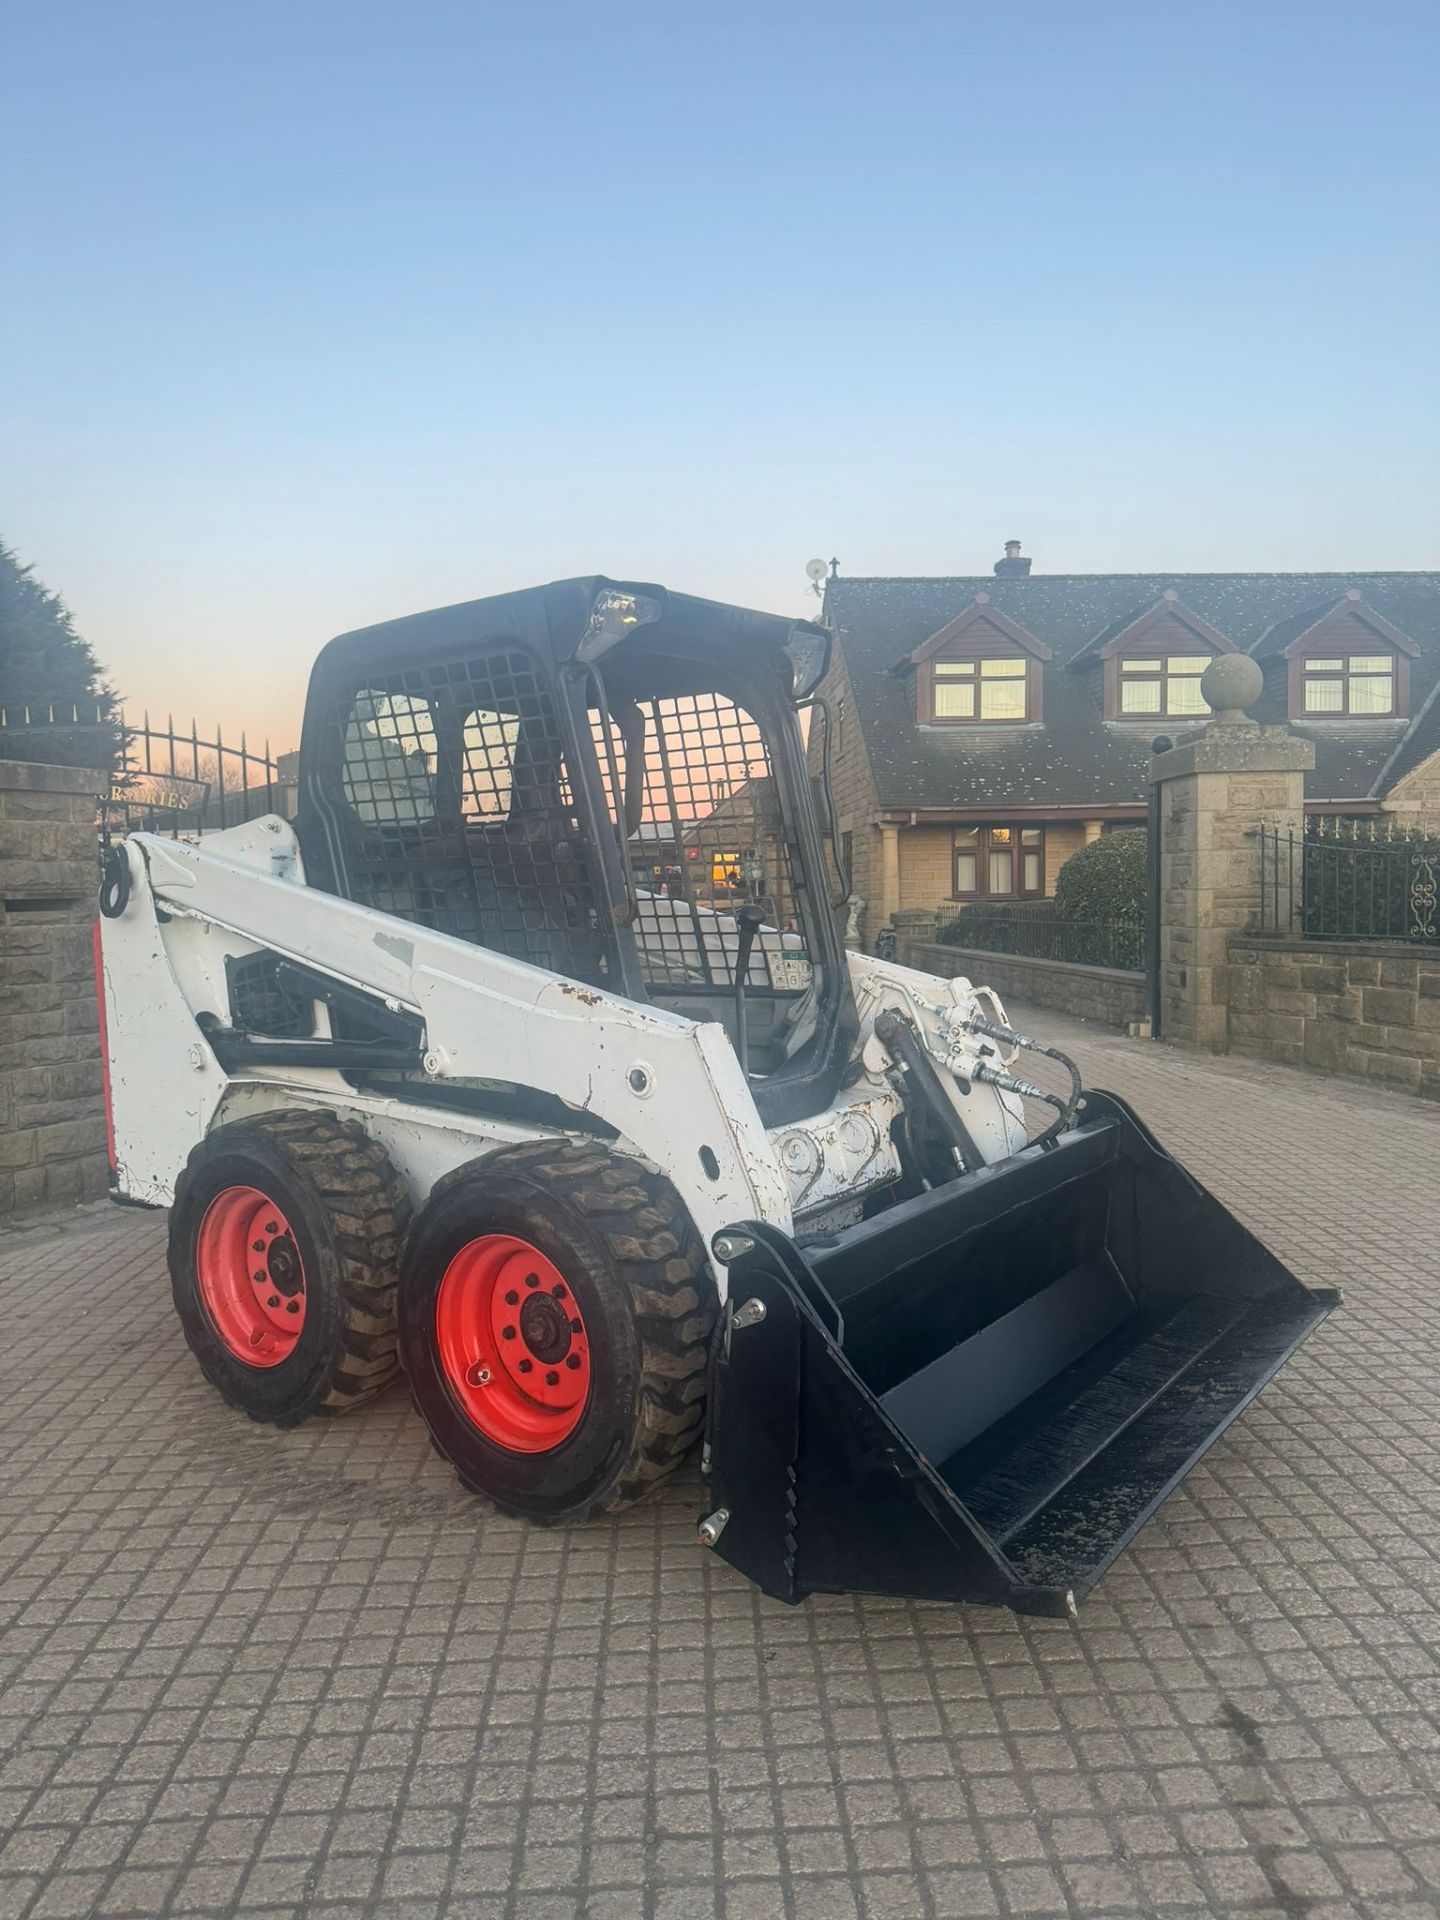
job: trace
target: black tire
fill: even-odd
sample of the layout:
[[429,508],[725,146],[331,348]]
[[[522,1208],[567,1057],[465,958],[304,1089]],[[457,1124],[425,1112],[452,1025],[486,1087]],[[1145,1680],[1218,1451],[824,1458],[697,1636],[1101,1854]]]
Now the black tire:
[[[416,1404],[436,1447],[468,1489],[491,1499],[502,1510],[542,1524],[558,1524],[622,1508],[645,1496],[675,1468],[700,1434],[716,1300],[701,1242],[677,1193],[666,1181],[600,1143],[547,1140],[509,1146],[457,1170],[439,1182],[414,1222],[402,1259],[399,1316],[401,1354]],[[473,1239],[498,1232],[526,1240],[552,1261],[575,1296],[589,1342],[590,1390],[578,1427],[549,1452],[518,1453],[496,1444],[467,1415],[445,1377],[436,1335],[436,1306],[442,1280],[456,1253]]]
[[[398,1373],[395,1303],[399,1254],[410,1211],[407,1189],[382,1148],[359,1129],[328,1113],[293,1110],[220,1127],[194,1149],[177,1183],[170,1219],[168,1256],[174,1302],[187,1339],[205,1375],[227,1401],[257,1421],[289,1428],[316,1414],[345,1412],[378,1394]],[[274,1365],[246,1365],[223,1339],[201,1292],[196,1245],[209,1208],[220,1193],[236,1187],[257,1189],[274,1201],[289,1223],[302,1268],[305,1302],[302,1328],[290,1353]]]

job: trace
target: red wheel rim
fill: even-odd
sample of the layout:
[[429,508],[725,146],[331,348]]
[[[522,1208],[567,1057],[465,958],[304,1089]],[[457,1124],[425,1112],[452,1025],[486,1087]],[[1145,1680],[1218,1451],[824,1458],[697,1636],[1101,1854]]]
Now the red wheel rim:
[[469,1241],[452,1258],[442,1278],[436,1302],[436,1339],[441,1369],[455,1403],[486,1438],[508,1451],[531,1454],[553,1450],[579,1426],[588,1400],[591,1376],[590,1343],[580,1308],[558,1268],[531,1243],[512,1235],[490,1234]]
[[202,1302],[218,1337],[233,1357],[255,1368],[275,1367],[291,1356],[306,1319],[306,1290],[303,1264],[287,1217],[263,1191],[246,1185],[223,1189],[211,1202],[200,1224],[196,1250],[197,1275]]

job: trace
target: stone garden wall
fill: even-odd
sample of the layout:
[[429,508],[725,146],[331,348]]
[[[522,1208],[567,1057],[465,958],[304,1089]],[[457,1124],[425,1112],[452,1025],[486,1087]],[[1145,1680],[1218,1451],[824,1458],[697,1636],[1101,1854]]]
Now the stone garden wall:
[[1440,1101],[1440,952],[1408,950],[1398,943],[1264,939],[1251,935],[1229,942],[1229,1049],[1286,1064],[1361,1077]]
[[901,941],[896,951],[900,963],[942,977],[964,976],[974,984],[993,987],[1003,1001],[1055,1010],[1122,1029],[1142,1020],[1145,1013],[1145,978],[1142,972],[1067,963],[933,943]]
[[0,1216],[95,1198],[105,1192],[108,1167],[91,943],[97,895],[96,809],[105,776],[85,769],[0,760]]

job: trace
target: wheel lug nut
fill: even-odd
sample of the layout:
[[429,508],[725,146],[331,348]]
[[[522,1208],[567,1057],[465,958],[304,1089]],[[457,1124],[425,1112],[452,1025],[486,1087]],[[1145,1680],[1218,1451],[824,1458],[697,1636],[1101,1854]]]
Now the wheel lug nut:
[[547,1385],[552,1387],[559,1384],[559,1373],[552,1370],[547,1372],[545,1376],[545,1381]]
[[280,1304],[279,1296],[275,1295],[270,1295],[267,1301],[267,1306],[272,1309],[278,1308]]
[[286,1310],[290,1315],[298,1314],[299,1310],[299,1305],[298,1301],[292,1300],[287,1305]]
[[270,1221],[266,1223],[265,1232],[272,1234],[276,1234],[279,1230],[278,1221]]
[[526,1275],[524,1283],[527,1288],[533,1289],[539,1287],[539,1278],[537,1274],[532,1273]]
[[573,1371],[578,1369],[580,1365],[580,1360],[578,1355],[572,1353],[566,1357],[565,1365],[568,1369]]
[[506,1340],[513,1340],[516,1336],[516,1329],[512,1326],[507,1326],[502,1329],[502,1338]]
[[253,1277],[256,1284],[264,1284],[265,1278],[265,1274],[261,1271],[256,1271]]
[[513,1289],[506,1292],[504,1299],[506,1304],[513,1307],[518,1304],[519,1296],[517,1292]]
[[530,1373],[533,1369],[533,1363],[528,1359],[521,1359],[518,1364],[518,1371],[524,1374]]
[[562,1284],[558,1283],[551,1288],[553,1297],[557,1299],[562,1299],[565,1294],[565,1288]]
[[260,1253],[264,1252],[265,1248],[265,1243],[263,1239],[257,1240],[253,1243],[253,1251]]
[[583,1323],[579,1317],[575,1317],[570,1320],[569,1325],[572,1332],[578,1334],[583,1331]]

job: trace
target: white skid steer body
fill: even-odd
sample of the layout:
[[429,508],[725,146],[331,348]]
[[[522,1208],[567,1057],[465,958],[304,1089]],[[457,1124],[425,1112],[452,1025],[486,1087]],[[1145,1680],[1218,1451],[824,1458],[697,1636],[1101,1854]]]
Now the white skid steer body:
[[[850,956],[853,989],[862,1015],[861,1070],[840,1101],[812,1117],[767,1129],[723,1027],[631,1001],[308,887],[293,828],[273,815],[192,841],[135,833],[117,846],[131,876],[125,913],[100,922],[116,1191],[131,1202],[167,1207],[192,1148],[216,1127],[287,1106],[343,1113],[379,1142],[403,1172],[416,1206],[444,1174],[495,1147],[557,1131],[415,1104],[354,1089],[333,1067],[222,1067],[208,1034],[229,1024],[226,962],[269,951],[424,1022],[418,1056],[429,1083],[503,1082],[541,1089],[586,1118],[614,1127],[617,1149],[661,1173],[678,1191],[706,1247],[723,1228],[751,1217],[803,1238],[857,1220],[865,1193],[895,1182],[900,1170],[890,1128],[903,1109],[883,1050],[869,1043],[875,1017],[894,1009],[914,1022],[947,1078],[972,1073],[983,1056],[967,1024],[974,1015],[1004,1019],[997,1001],[962,979],[942,980],[860,954]],[[1019,1102],[1015,1094],[977,1086],[962,1111],[986,1160],[1000,1160],[1025,1142]],[[773,936],[768,950],[778,971],[788,957]],[[766,951],[763,932],[750,961],[757,969]],[[713,1263],[717,1288],[724,1297],[725,1267]],[[317,1032],[327,1032],[325,1006],[316,1005]]]

